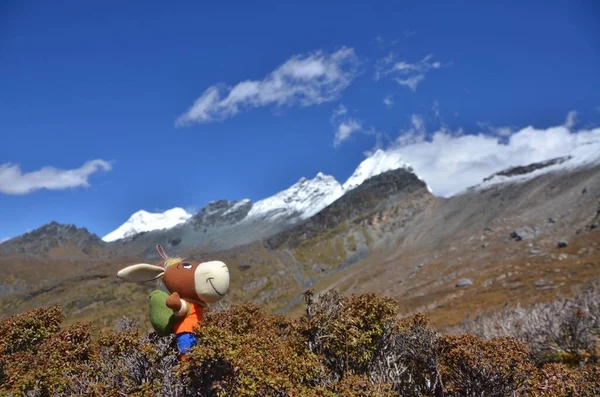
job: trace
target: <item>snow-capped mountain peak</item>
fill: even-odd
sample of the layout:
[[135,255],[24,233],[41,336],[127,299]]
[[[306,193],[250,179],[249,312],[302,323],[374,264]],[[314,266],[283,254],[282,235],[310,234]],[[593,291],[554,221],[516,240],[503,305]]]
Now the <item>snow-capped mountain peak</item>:
[[391,151],[384,151],[379,149],[371,156],[362,161],[353,173],[343,185],[343,189],[346,191],[350,190],[358,186],[368,179],[384,172],[402,168],[412,171],[410,164],[405,161],[399,153]]
[[[223,209],[221,205],[210,204],[201,211],[203,222],[212,215],[219,216],[228,216],[246,206],[251,207],[241,220],[251,222],[264,220],[282,222],[307,219],[316,214],[342,196],[348,191],[358,186],[368,179],[384,172],[402,168],[412,171],[411,167],[398,152],[378,150],[371,156],[363,161],[342,186],[333,176],[318,172],[313,179],[302,177],[290,187],[271,196],[253,203],[248,199],[241,200],[220,214]],[[198,214],[194,216],[181,208],[176,208],[162,213],[150,213],[146,211],[139,211],[132,215],[130,219],[113,232],[105,236],[103,240],[108,242],[131,236],[141,232],[171,228],[192,218],[197,218]]]
[[342,187],[336,179],[332,176],[319,172],[313,179],[301,178],[294,184],[287,189],[281,191],[270,197],[259,201],[254,204],[248,214],[248,218],[261,218],[265,217],[276,218],[297,215],[304,219],[308,218],[315,214],[341,196],[344,193]]
[[270,197],[256,202],[248,213],[247,219],[275,219],[297,215],[302,219],[310,218],[342,196],[348,191],[360,185],[368,179],[385,172],[402,168],[412,172],[412,168],[398,152],[377,150],[374,154],[363,161],[356,169],[350,178],[342,185],[332,176],[319,172],[313,179],[301,178],[286,190],[281,191]]
[[138,211],[131,216],[127,221],[112,232],[101,238],[107,242],[111,242],[143,232],[170,228],[185,222],[193,216],[182,208],[176,207],[161,213],[153,213],[143,210]]

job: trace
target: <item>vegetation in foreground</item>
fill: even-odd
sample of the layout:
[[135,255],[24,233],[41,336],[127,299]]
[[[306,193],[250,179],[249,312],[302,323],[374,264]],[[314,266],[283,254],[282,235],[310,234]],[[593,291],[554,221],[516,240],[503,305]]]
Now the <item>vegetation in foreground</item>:
[[124,318],[114,330],[95,330],[89,322],[60,327],[65,316],[60,306],[44,307],[5,319],[0,325],[0,394],[36,396],[58,395],[147,396],[434,396],[600,396],[599,330],[600,326],[600,282],[596,281],[576,297],[526,309],[518,309],[466,322],[453,333],[440,334],[421,313],[398,319],[398,307],[394,300],[369,294],[344,297],[334,290],[318,297],[309,292],[305,294],[306,313],[299,319],[270,314],[254,304],[236,305],[227,310],[209,312],[202,327],[197,329],[198,345],[182,363],[178,361],[174,338],[140,333],[133,322]]

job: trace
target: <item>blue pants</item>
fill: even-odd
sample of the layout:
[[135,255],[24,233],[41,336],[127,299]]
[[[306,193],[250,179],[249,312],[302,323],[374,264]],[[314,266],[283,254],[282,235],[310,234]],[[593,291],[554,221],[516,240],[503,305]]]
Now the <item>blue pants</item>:
[[187,332],[176,334],[176,338],[178,347],[180,352],[180,354],[184,354],[188,353],[191,348],[196,345],[196,337],[193,333]]

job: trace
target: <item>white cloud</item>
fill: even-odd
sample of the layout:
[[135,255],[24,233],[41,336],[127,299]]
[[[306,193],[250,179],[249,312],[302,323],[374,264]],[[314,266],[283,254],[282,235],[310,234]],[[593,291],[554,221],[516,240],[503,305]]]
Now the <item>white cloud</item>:
[[334,110],[332,117],[332,119],[335,119],[343,115],[347,114],[348,111],[346,107],[342,104],[340,104],[339,107]]
[[391,95],[387,95],[383,100],[384,105],[388,108],[391,108],[394,104],[393,100]]
[[334,143],[334,147],[338,147],[341,143],[348,139],[351,135],[357,132],[362,131],[362,126],[360,122],[353,118],[348,116],[348,109],[341,103],[333,112],[331,118],[331,122],[335,129]]
[[427,73],[432,70],[441,68],[450,64],[444,65],[438,61],[432,61],[433,55],[429,54],[421,60],[414,63],[410,63],[405,61],[399,61],[395,62],[396,55],[391,53],[376,63],[375,70],[375,79],[376,81],[384,77],[392,76],[397,83],[403,86],[406,86],[414,92],[417,88],[418,84],[424,80]]
[[361,128],[361,124],[353,119],[350,119],[340,122],[337,128],[334,140],[334,146],[336,147],[340,145],[344,141],[350,137],[353,133],[359,131]]
[[567,115],[564,125],[567,129],[572,129],[576,123],[576,119],[578,114],[576,111],[570,111]]
[[196,123],[208,123],[225,119],[234,116],[241,111],[247,109],[272,105],[277,106],[312,106],[337,99],[342,91],[352,82],[356,75],[358,60],[353,49],[345,47],[328,55],[321,50],[308,54],[295,55],[269,74],[263,80],[243,81],[230,88],[225,88],[220,85],[215,85],[208,88],[204,92],[185,113],[177,119],[176,125],[180,126]]
[[383,77],[387,76],[388,75],[388,71],[390,68],[388,65],[392,63],[394,60],[396,56],[392,51],[388,55],[378,61],[375,65],[375,73],[374,77],[375,81],[377,81]]
[[403,61],[399,61],[401,62],[396,63],[390,71],[391,72],[392,72],[396,71],[402,74],[408,74],[412,72],[417,72],[421,73],[427,69],[423,67],[421,63],[410,64]]
[[420,115],[413,114],[410,119],[410,127],[405,130],[401,130],[397,139],[396,140],[396,145],[404,146],[414,144],[418,142],[422,142],[425,138],[425,134],[426,132],[424,120]]
[[462,191],[468,187],[481,183],[483,179],[497,172],[514,166],[530,164],[568,155],[575,150],[583,151],[594,159],[600,157],[600,128],[573,132],[564,126],[558,126],[542,129],[529,126],[521,129],[504,138],[487,134],[466,134],[461,131],[453,131],[443,128],[433,133],[430,139],[424,139],[425,129],[422,119],[413,115],[410,128],[401,135],[394,144],[386,149],[386,153],[391,156],[401,156],[406,162],[410,163],[417,174],[426,181],[436,195],[447,197]]
[[0,238],[0,244],[2,244],[2,243],[7,241],[10,240],[10,237],[3,237],[5,238]]
[[409,87],[413,92],[416,92],[417,87],[420,82],[424,80],[425,76],[423,75],[417,75],[412,77],[405,79],[396,78],[395,80],[398,84]]
[[0,165],[0,193],[15,195],[27,194],[40,189],[59,190],[83,186],[89,186],[88,178],[92,175],[102,170],[107,171],[112,169],[111,163],[100,159],[96,159],[87,162],[77,169],[64,170],[53,167],[44,167],[36,171],[23,173],[19,165],[8,163]]

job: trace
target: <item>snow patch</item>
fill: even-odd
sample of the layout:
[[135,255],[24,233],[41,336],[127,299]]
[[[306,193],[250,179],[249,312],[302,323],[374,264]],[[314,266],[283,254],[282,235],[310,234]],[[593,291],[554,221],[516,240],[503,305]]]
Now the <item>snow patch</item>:
[[224,216],[234,212],[238,210],[238,209],[251,202],[251,200],[249,199],[242,199],[242,200],[233,205],[232,207],[227,210],[223,213]]
[[402,155],[397,152],[389,152],[379,149],[371,156],[361,162],[354,172],[343,185],[344,191],[348,191],[362,184],[366,180],[372,177],[388,171],[404,168],[412,172],[412,169],[409,163],[405,161]]
[[269,217],[273,219],[290,216],[297,215],[302,219],[306,219],[312,216],[342,196],[344,192],[342,187],[334,177],[319,172],[313,179],[302,178],[288,189],[281,191],[270,197],[256,202],[252,207],[247,216],[250,219]]
[[102,238],[106,242],[110,242],[135,235],[142,232],[146,232],[155,230],[168,229],[185,222],[193,216],[188,213],[182,208],[177,207],[161,213],[153,213],[142,210],[135,213],[123,224],[115,230]]
[[265,218],[276,219],[296,215],[303,219],[308,219],[319,212],[349,191],[360,185],[368,179],[385,172],[402,168],[412,171],[410,165],[397,153],[377,150],[374,154],[362,162],[346,182],[342,185],[332,176],[319,172],[314,179],[302,178],[288,189],[281,191],[270,197],[259,201],[255,203],[248,214],[248,219]]

